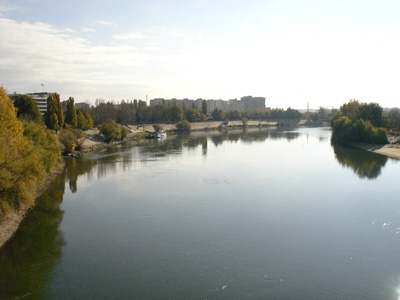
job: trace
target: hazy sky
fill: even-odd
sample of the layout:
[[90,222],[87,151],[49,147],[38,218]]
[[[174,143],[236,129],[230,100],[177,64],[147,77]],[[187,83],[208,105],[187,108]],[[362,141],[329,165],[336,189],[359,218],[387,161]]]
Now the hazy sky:
[[107,1],[99,0],[0,0],[0,83],[11,92],[42,92],[41,82],[45,91],[60,93],[63,100],[73,95],[76,102],[88,100],[92,103],[98,98],[109,100],[157,98],[180,98],[231,99],[249,95],[266,97],[266,106],[300,108],[324,106],[337,107],[352,98],[367,102],[377,102],[385,107],[400,106],[400,1],[394,0],[337,0],[333,1],[273,0],[209,0],[138,0],[134,1],[122,0]]

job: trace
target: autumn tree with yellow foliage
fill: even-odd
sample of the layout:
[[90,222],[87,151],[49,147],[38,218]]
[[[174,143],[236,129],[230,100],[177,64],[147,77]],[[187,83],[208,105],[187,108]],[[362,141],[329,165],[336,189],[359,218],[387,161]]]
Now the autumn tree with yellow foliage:
[[17,117],[16,109],[7,94],[4,88],[0,86],[0,190],[0,217],[13,209],[18,209],[22,205],[33,205],[37,185],[42,181],[45,175],[51,171],[60,158],[60,150],[56,145],[54,136],[47,132],[44,126],[26,124],[26,137],[24,134],[24,126]]

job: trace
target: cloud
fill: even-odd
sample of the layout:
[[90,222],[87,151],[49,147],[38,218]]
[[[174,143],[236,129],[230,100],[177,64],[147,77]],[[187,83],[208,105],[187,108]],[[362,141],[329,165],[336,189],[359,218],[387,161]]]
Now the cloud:
[[95,29],[90,28],[86,27],[82,27],[80,31],[85,33],[94,32],[95,32]]
[[13,11],[17,9],[17,7],[16,5],[12,5],[7,2],[9,1],[2,1],[0,0],[0,17],[5,15],[3,14],[6,13]]
[[141,39],[145,38],[145,35],[141,33],[137,32],[131,32],[127,33],[124,33],[116,35],[113,36],[114,39],[123,41],[132,40]]
[[117,27],[117,25],[111,22],[107,21],[99,20],[98,23],[102,25],[108,26]]
[[29,92],[32,86],[42,82],[52,90],[51,86],[60,88],[60,93],[68,87],[68,95],[76,95],[88,91],[97,92],[99,96],[105,95],[111,91],[110,84],[115,84],[114,89],[126,90],[126,87],[120,87],[125,84],[130,87],[134,86],[133,82],[143,82],[135,68],[139,70],[150,61],[155,60],[154,56],[151,60],[149,55],[144,52],[139,52],[137,48],[129,45],[96,45],[86,39],[79,37],[79,32],[74,32],[67,28],[59,28],[46,23],[39,22],[35,23],[25,22],[19,22],[5,18],[0,18],[0,38],[2,42],[0,46],[0,76],[6,87],[21,92]]

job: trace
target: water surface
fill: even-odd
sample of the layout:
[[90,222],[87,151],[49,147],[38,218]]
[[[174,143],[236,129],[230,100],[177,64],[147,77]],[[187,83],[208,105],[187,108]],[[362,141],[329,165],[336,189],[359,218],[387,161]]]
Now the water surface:
[[16,236],[0,252],[0,299],[398,299],[397,287],[400,283],[400,209],[398,176],[400,169],[398,161],[364,151],[331,144],[329,128],[284,130],[264,129],[198,133],[169,137],[165,140],[149,142],[142,146],[113,148],[78,160],[69,160],[65,172],[56,181],[25,220]]

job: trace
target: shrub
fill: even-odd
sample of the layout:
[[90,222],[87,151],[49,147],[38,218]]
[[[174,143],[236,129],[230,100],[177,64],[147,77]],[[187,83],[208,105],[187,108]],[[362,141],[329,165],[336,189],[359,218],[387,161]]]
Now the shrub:
[[99,131],[104,135],[106,143],[107,142],[118,140],[122,140],[127,136],[128,132],[128,130],[124,127],[112,120],[110,120],[98,126]]
[[176,127],[178,131],[190,131],[191,127],[190,123],[186,120],[183,120],[181,121],[177,123],[176,122]]
[[64,146],[64,152],[66,153],[70,153],[74,151],[75,150],[80,150],[81,147],[83,143],[86,139],[86,135],[83,131],[79,129],[66,128],[62,130],[61,130],[58,135],[60,143]]
[[153,127],[154,130],[157,131],[162,131],[163,129],[163,127],[162,126],[158,124],[154,124]]
[[388,144],[387,133],[386,128],[378,128],[374,126],[368,121],[364,121],[360,119],[353,121],[347,116],[341,116],[333,121],[333,140],[344,142],[362,142],[376,144]]

